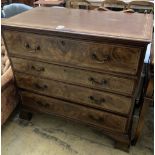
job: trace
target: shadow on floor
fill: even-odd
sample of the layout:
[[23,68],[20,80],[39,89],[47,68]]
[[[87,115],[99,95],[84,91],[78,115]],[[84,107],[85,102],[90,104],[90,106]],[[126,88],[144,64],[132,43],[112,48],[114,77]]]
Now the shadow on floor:
[[18,112],[15,113],[5,125],[2,129],[2,155],[153,155],[154,147],[153,140],[154,142],[153,136],[154,137],[153,133],[154,129],[153,120],[153,108],[150,108],[147,116],[145,122],[145,126],[141,137],[136,145],[137,146],[131,146],[129,154],[120,150],[115,149],[113,145],[114,145],[114,141],[100,132],[91,128],[87,126],[77,124],[63,119],[48,115],[44,114],[35,114],[30,122],[22,120],[18,118]]

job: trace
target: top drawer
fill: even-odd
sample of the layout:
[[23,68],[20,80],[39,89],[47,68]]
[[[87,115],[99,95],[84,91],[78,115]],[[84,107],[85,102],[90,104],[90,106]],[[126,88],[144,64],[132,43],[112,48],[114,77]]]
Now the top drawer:
[[7,45],[10,54],[14,54],[20,56],[25,57],[25,56],[44,60],[49,61],[54,63],[58,63],[76,66],[80,67],[84,67],[102,71],[102,70],[106,71],[122,73],[136,75],[139,62],[141,50],[137,48],[130,47],[126,47],[113,45],[97,43],[83,41],[67,39],[55,37],[49,37],[44,35],[40,35],[28,33],[11,31],[4,31],[4,35]]

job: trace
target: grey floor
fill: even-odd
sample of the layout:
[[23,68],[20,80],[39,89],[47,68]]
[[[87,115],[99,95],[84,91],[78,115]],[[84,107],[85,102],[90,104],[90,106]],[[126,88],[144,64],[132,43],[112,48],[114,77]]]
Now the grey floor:
[[[114,141],[108,137],[97,131],[89,127],[70,122],[57,117],[51,116],[44,114],[35,114],[30,122],[25,121],[18,118],[18,114],[16,114],[9,119],[7,123],[3,126],[2,131],[2,155],[130,155],[153,155],[153,151],[154,146],[153,141],[153,108],[150,108],[145,121],[145,127],[143,131],[142,135],[136,146],[131,146],[129,153],[118,150],[114,148]],[[137,118],[135,115],[135,120]]]

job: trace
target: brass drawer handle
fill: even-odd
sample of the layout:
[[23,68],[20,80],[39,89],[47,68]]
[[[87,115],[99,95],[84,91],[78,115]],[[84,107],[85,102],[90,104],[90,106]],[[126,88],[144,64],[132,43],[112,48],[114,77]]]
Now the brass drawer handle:
[[65,46],[65,43],[62,39],[60,42],[62,46]]
[[36,71],[41,72],[45,71],[45,68],[43,67],[36,67],[32,65],[31,68],[32,70]]
[[41,49],[39,45],[34,49],[38,51]]
[[42,107],[49,108],[50,107],[48,103],[44,103],[40,101],[35,102],[40,106]]
[[99,117],[89,114],[89,117],[93,120],[98,123],[103,123],[105,121],[103,117]]
[[59,48],[62,53],[66,53],[68,51],[68,47],[70,46],[66,46],[66,42],[63,40],[58,40],[58,42],[57,43]]
[[89,99],[95,103],[95,104],[100,105],[104,102],[105,102],[105,99],[103,98],[98,99],[93,96],[89,96]]
[[25,45],[25,48],[29,50],[29,52],[36,52],[40,50],[40,46],[39,45],[34,48],[32,48],[27,42]]
[[35,83],[34,85],[35,87],[36,88],[43,91],[48,88],[48,86],[44,84]]
[[104,86],[108,83],[107,82],[106,80],[101,80],[100,82],[96,80],[92,77],[91,77],[87,79],[93,83]]
[[108,55],[104,55],[102,59],[99,59],[97,55],[94,53],[92,55],[92,59],[96,61],[98,63],[104,63],[110,60],[110,56]]

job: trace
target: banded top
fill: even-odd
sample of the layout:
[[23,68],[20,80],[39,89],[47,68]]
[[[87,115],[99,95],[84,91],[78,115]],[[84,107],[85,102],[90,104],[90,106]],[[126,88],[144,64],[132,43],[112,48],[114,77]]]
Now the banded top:
[[83,35],[100,37],[116,39],[121,39],[125,40],[143,42],[147,43],[151,42],[152,38],[153,22],[153,15],[151,14],[129,13],[110,11],[85,10],[79,9],[58,8],[54,7],[37,7],[10,18],[2,22],[2,29],[7,27],[8,28],[21,28],[39,30],[44,31],[65,33],[74,35],[78,34]]

